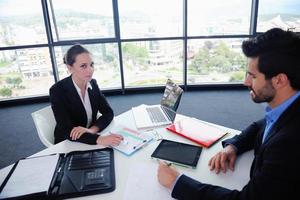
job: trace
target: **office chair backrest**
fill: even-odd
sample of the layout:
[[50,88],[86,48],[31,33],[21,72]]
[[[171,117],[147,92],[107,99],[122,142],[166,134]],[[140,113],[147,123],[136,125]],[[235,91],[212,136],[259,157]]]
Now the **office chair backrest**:
[[54,145],[54,131],[56,123],[53,112],[51,106],[47,106],[47,107],[41,109],[31,114],[40,139],[43,144],[47,147]]

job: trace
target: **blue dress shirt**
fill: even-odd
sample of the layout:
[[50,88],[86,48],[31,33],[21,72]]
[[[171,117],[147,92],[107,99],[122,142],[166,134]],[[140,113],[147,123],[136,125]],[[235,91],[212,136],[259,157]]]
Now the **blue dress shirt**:
[[264,142],[268,135],[271,129],[281,115],[300,95],[300,92],[297,92],[296,94],[291,97],[275,108],[273,110],[271,107],[267,106],[265,110],[266,111],[265,116],[266,121],[266,125],[263,136],[262,143]]

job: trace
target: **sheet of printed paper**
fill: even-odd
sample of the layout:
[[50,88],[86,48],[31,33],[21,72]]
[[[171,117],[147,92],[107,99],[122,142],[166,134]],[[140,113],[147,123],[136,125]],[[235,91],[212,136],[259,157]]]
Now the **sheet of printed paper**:
[[158,183],[157,176],[158,163],[156,162],[148,162],[146,163],[138,163],[133,166],[130,170],[127,181],[123,198],[123,200],[159,200],[170,200],[174,198],[172,198],[169,190]]

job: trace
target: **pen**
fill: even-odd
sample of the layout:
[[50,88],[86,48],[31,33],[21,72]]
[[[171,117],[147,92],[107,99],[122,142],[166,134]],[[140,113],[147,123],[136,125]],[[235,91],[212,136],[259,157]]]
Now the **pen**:
[[165,164],[169,167],[173,164],[170,162],[171,163],[165,162]]
[[133,149],[137,149],[135,148],[142,146],[144,142],[145,144],[147,141],[148,140],[143,140],[143,142],[139,145],[133,146]]

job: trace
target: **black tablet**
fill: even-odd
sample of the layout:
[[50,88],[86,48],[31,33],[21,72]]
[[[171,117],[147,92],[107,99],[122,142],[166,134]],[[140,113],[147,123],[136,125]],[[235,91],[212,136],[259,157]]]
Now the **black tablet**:
[[173,162],[176,164],[183,165],[189,167],[195,168],[197,165],[202,149],[202,147],[183,143],[167,140],[162,140],[155,150],[152,154],[151,156],[152,158],[156,158],[168,161]]

